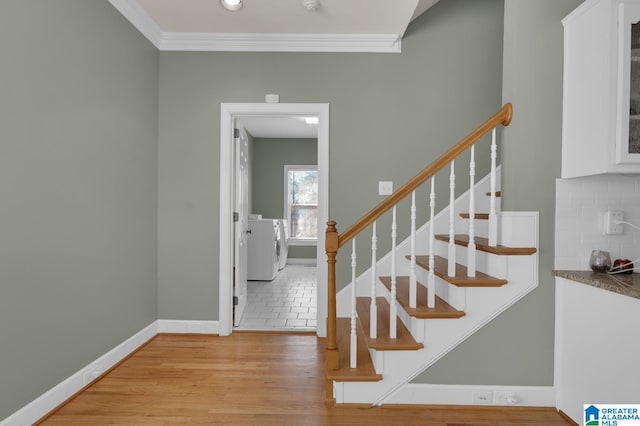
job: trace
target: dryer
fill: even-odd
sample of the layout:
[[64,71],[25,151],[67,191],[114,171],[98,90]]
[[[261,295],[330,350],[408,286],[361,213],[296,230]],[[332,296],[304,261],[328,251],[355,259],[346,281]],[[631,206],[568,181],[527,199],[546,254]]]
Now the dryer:
[[277,220],[269,219],[257,219],[255,220],[248,220],[248,229],[249,231],[247,245],[248,245],[247,262],[247,280],[272,281],[277,274],[279,266],[280,246],[280,226]]
[[279,266],[279,270],[283,269],[286,265],[288,257],[288,246],[289,234],[288,221],[285,219],[279,219],[280,239],[280,249]]

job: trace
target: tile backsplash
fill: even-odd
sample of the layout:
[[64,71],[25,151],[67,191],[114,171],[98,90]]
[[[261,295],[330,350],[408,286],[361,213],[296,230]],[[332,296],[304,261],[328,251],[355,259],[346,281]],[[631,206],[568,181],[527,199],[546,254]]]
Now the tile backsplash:
[[[597,249],[609,251],[612,261],[617,258],[626,258],[634,261],[640,259],[640,231],[623,224],[623,235],[604,235],[604,214],[607,210],[622,211],[624,215],[623,220],[640,227],[640,175],[601,175],[578,178],[556,180],[556,212],[555,269],[566,270],[589,270],[589,258],[592,250]],[[640,268],[640,262],[635,264]]]

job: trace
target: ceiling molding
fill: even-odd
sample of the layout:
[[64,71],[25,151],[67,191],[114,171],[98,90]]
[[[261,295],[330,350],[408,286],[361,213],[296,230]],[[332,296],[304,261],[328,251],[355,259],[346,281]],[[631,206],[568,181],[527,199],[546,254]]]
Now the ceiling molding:
[[361,34],[270,34],[208,33],[178,33],[164,32],[158,46],[161,51],[230,51],[253,52],[362,52],[401,53],[401,40],[399,35]]
[[160,48],[163,32],[159,26],[135,0],[109,0],[110,3],[137,29],[157,48]]
[[338,52],[401,53],[401,36],[397,34],[307,34],[285,33],[281,34],[267,33],[204,33],[164,32],[160,27],[135,0],[109,0],[114,7],[157,48],[162,51],[220,51],[259,52]]

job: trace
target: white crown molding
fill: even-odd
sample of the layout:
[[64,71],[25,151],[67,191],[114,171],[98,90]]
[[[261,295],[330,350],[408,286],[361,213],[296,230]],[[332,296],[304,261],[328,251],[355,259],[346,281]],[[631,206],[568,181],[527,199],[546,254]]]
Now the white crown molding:
[[252,52],[358,52],[401,53],[401,41],[399,35],[375,34],[282,34],[198,33],[178,33],[164,32],[158,48],[162,51],[229,51]]
[[137,28],[156,48],[160,48],[163,32],[159,26],[135,0],[108,0],[135,28]]
[[401,36],[397,34],[318,34],[284,33],[280,34],[252,33],[202,33],[164,32],[160,27],[146,12],[136,0],[108,0],[112,5],[160,51],[203,51],[276,52],[350,52],[373,53],[401,53]]

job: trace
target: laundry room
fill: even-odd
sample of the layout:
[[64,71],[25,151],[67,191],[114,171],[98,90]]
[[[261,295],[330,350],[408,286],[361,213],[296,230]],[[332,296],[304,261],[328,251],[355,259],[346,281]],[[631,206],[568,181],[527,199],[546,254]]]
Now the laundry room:
[[[313,206],[308,208],[298,207],[288,219],[285,210],[286,199],[285,192],[287,184],[285,174],[285,166],[295,166],[303,173],[305,168],[300,166],[310,166],[307,170],[315,170],[317,163],[317,139],[279,138],[250,138],[249,148],[250,168],[250,220],[260,214],[262,218],[285,219],[288,223],[289,238],[287,263],[292,264],[309,264],[315,266],[316,254],[316,245],[315,236],[309,232],[310,222],[317,217],[313,214],[317,209],[306,214],[305,210],[312,210]],[[315,183],[316,193],[315,202],[317,206],[317,177]],[[295,178],[296,170],[291,171]],[[302,238],[295,238],[298,234]]]
[[[249,200],[247,269],[248,291],[247,305],[239,328],[252,329],[294,328],[304,330],[314,330],[316,326],[317,299],[316,286],[318,189],[317,154],[318,148],[317,131],[311,126],[306,135],[298,133],[293,135],[275,131],[271,135],[263,129],[257,118],[243,120],[248,135]],[[289,117],[285,120],[304,120],[304,117]],[[268,136],[253,136],[252,128],[255,133]]]

